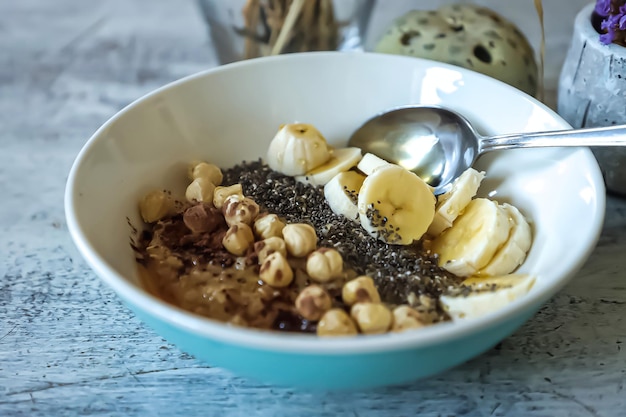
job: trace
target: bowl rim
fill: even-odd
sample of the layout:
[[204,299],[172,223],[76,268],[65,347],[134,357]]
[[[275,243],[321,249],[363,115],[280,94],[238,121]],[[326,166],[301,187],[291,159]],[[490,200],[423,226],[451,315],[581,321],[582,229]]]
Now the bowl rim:
[[[228,64],[207,69],[168,83],[138,98],[117,112],[95,131],[81,149],[72,165],[66,184],[64,199],[66,223],[75,245],[93,271],[105,282],[128,304],[176,327],[206,338],[221,342],[250,348],[297,354],[333,355],[364,354],[412,349],[435,345],[464,337],[494,327],[531,309],[535,305],[541,305],[566,285],[585,262],[595,247],[600,235],[604,218],[606,201],[602,176],[596,163],[589,175],[595,186],[595,217],[591,219],[595,233],[581,257],[560,276],[555,278],[539,292],[518,299],[505,307],[475,318],[466,319],[461,322],[446,322],[424,328],[418,332],[391,333],[361,337],[320,338],[315,335],[286,333],[235,326],[193,314],[159,299],[139,286],[132,284],[110,266],[96,251],[84,234],[77,220],[77,196],[74,192],[81,165],[104,132],[124,114],[148,100],[182,84],[240,67],[261,65],[265,62],[316,59],[340,60],[345,59],[385,59],[391,61],[418,60],[425,66],[437,66],[458,71],[472,78],[488,78],[490,83],[497,83],[523,97],[549,114],[565,129],[572,127],[552,109],[530,96],[504,83],[482,74],[464,68],[425,59],[368,52],[309,52],[258,58]],[[590,150],[585,148],[590,163],[595,161]]]

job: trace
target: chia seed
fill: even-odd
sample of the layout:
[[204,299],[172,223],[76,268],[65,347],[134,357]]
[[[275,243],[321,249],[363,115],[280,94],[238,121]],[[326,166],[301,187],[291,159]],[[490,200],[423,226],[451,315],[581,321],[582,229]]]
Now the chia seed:
[[[445,291],[459,286],[460,280],[438,266],[436,255],[428,254],[419,242],[408,246],[387,244],[370,236],[360,225],[342,216],[334,214],[325,200],[323,187],[300,183],[292,177],[286,176],[272,170],[260,160],[249,162],[244,162],[224,171],[223,185],[241,184],[244,194],[255,200],[262,210],[277,214],[289,222],[302,222],[311,224],[316,230],[319,238],[318,246],[335,248],[340,252],[345,262],[359,274],[373,277],[383,301],[392,304],[415,304],[421,295],[436,299]],[[393,234],[395,229],[389,228],[384,232]]]

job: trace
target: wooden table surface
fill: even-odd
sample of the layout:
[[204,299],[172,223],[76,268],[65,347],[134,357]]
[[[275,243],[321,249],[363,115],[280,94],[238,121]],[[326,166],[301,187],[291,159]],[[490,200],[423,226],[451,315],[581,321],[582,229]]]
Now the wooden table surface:
[[0,285],[0,416],[218,415],[223,416],[459,416],[626,416],[626,255],[626,200],[609,197],[604,229],[597,248],[575,279],[522,328],[491,351],[451,371],[406,386],[351,393],[308,393],[258,384],[208,366],[183,353],[141,324],[84,263],[71,241],[64,221],[63,192],[70,165],[87,138],[107,119],[132,100],[165,83],[215,65],[202,21],[192,1],[111,0],[102,2],[73,0],[0,0]]

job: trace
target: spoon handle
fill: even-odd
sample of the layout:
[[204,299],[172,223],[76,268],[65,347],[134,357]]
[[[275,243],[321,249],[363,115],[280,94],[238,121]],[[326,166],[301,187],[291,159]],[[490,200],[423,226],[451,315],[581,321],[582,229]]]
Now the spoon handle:
[[548,147],[573,147],[596,146],[626,146],[626,125],[615,125],[617,126],[576,129],[530,133],[514,134],[485,137],[481,137],[479,152],[484,152],[498,150],[521,148]]

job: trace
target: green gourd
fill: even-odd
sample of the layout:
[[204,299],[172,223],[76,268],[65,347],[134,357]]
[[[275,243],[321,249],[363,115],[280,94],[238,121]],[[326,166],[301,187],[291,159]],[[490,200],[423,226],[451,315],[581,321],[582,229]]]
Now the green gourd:
[[411,56],[439,61],[459,66],[482,73],[507,83],[533,96],[537,93],[538,83],[538,67],[534,57],[534,52],[527,39],[515,25],[490,9],[470,4],[453,4],[434,10],[413,10],[396,19],[379,41],[375,48],[376,52]]

